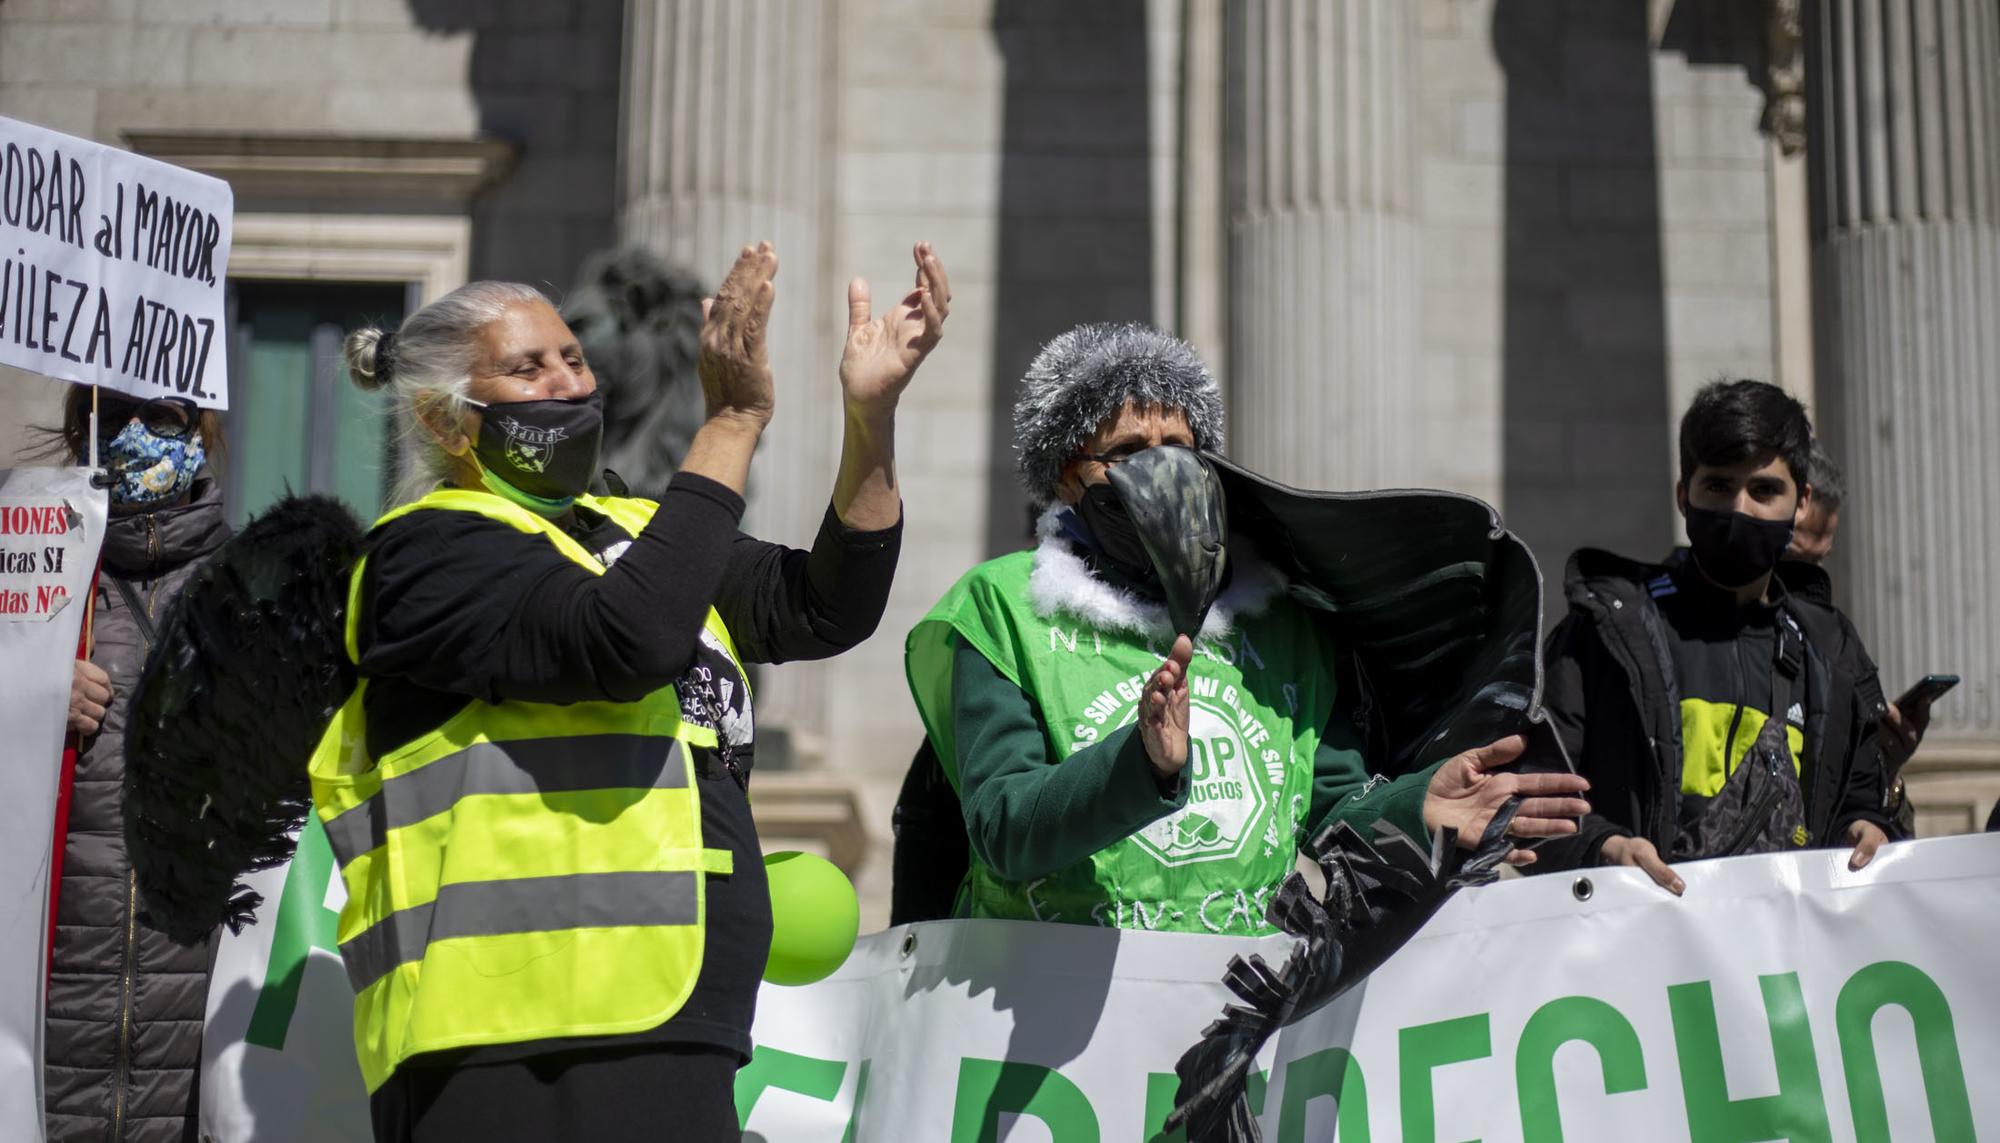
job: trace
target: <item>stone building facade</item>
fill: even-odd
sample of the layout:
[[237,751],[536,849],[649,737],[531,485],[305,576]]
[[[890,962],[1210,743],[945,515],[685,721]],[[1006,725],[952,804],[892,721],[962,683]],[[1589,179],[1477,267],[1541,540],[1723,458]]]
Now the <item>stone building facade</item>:
[[[1974,829],[2000,792],[2000,541],[1989,507],[2000,494],[2000,388],[2000,17],[1989,2],[1719,0],[823,0],[0,0],[0,113],[155,154],[230,178],[240,206],[232,274],[249,284],[375,283],[416,304],[472,277],[516,277],[562,292],[587,254],[622,240],[646,244],[713,281],[739,243],[771,236],[782,258],[774,347],[781,407],[756,470],[749,527],[803,545],[825,509],[840,429],[836,381],[844,282],[862,274],[885,296],[906,279],[910,242],[929,238],[949,262],[956,295],[948,339],[905,399],[899,441],[908,522],[902,572],[880,634],[847,658],[769,674],[760,712],[788,735],[796,769],[769,775],[759,809],[774,837],[800,836],[858,864],[871,919],[885,916],[889,807],[920,733],[902,678],[901,635],[964,569],[1025,539],[1004,414],[1039,342],[1077,321],[1137,318],[1182,331],[1225,376],[1237,458],[1289,481],[1317,486],[1438,485],[1490,499],[1541,557],[1553,623],[1566,553],[1588,543],[1648,556],[1676,542],[1674,422],[1696,386],[1717,375],[1771,378],[1806,397],[1852,485],[1833,571],[1892,692],[1930,670],[1963,675],[1910,774],[1926,832]],[[0,392],[0,432],[49,415],[51,386],[11,378]]]

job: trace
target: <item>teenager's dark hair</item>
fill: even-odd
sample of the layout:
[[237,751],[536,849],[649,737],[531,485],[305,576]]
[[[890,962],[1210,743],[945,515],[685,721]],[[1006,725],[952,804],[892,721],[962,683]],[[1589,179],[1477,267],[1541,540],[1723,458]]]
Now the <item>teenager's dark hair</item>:
[[1810,456],[1813,446],[1813,429],[1803,405],[1779,387],[1755,380],[1715,381],[1700,388],[1681,421],[1679,433],[1680,481],[1687,485],[1697,465],[1720,467],[1776,456],[1786,461],[1796,485],[1810,485]]
[[1824,513],[1838,513],[1844,504],[1844,477],[1842,471],[1816,440],[1810,452],[1808,482],[1812,490],[1813,501]]

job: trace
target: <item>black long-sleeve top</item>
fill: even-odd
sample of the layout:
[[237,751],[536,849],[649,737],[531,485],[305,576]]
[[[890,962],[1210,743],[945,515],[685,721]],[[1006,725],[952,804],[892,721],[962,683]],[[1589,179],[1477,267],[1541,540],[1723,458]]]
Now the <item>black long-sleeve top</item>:
[[[419,511],[385,525],[368,539],[358,640],[370,756],[376,757],[434,729],[472,701],[633,701],[684,678],[698,664],[727,681],[720,689],[733,714],[748,715],[743,679],[700,638],[708,607],[716,607],[746,663],[830,658],[872,635],[886,604],[900,542],[901,524],[880,532],[854,532],[828,510],[810,553],[758,540],[737,531],[744,500],[718,482],[683,472],[672,480],[652,521],[634,538],[603,517],[578,507],[563,529],[608,566],[601,576],[579,565],[543,538],[470,512]],[[665,1040],[718,1045],[747,1056],[756,990],[770,939],[768,892],[745,789],[707,750],[695,750],[705,847],[731,850],[735,873],[709,878],[704,963],[693,995],[674,1018],[649,1034],[482,1047],[417,1057],[405,1065],[462,1064]],[[753,744],[743,735],[731,758],[745,772]]]

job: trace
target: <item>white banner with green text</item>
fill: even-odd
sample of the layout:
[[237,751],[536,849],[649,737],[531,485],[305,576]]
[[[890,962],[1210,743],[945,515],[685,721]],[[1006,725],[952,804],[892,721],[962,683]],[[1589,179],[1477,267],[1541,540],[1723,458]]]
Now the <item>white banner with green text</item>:
[[[1687,864],[1687,896],[1675,900],[1630,870],[1524,879],[1461,894],[1364,986],[1280,1035],[1263,1054],[1252,1092],[1268,1140],[1545,1142],[1559,1140],[2000,1140],[2000,891],[2000,835],[1894,845],[1859,873],[1834,851]],[[1230,955],[1259,949],[1275,963],[1288,942],[967,920],[902,927],[866,937],[835,976],[809,988],[765,988],[755,1030],[757,1056],[739,1075],[736,1097],[748,1139],[776,1143],[1027,1140],[1066,1143],[1151,1142],[1173,1101],[1173,1063],[1229,998],[1219,982]],[[359,1099],[329,1100],[341,1082],[299,1080],[296,1072],[265,1100],[239,1072],[237,1098],[293,1106],[284,1133],[216,1131],[217,1140],[368,1138]],[[307,1016],[311,967],[283,1002],[267,1009],[256,986],[236,1010],[273,1012],[236,1060],[323,1048],[332,1021]],[[299,1039],[271,1034],[282,1007]],[[335,1107],[352,1108],[341,1134],[329,1133]],[[209,1074],[206,1098],[233,1082]],[[210,1128],[238,1121],[210,1108]]]

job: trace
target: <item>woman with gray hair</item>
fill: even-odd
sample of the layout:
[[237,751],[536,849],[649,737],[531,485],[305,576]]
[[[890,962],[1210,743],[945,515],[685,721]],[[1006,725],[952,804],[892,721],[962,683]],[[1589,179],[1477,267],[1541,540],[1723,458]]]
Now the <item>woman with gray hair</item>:
[[[905,650],[910,686],[939,763],[960,800],[970,860],[953,910],[956,915],[1235,935],[1274,933],[1266,908],[1295,865],[1301,845],[1338,820],[1366,835],[1378,819],[1415,838],[1454,829],[1461,847],[1472,849],[1511,800],[1521,798],[1506,833],[1518,839],[1574,833],[1584,782],[1571,775],[1501,773],[1525,748],[1518,734],[1383,777],[1384,759],[1370,740],[1367,706],[1330,628],[1292,598],[1288,579],[1240,532],[1212,537],[1226,577],[1209,608],[1175,618],[1176,588],[1153,549],[1202,548],[1206,521],[1221,521],[1220,484],[1177,486],[1164,473],[1215,475],[1203,456],[1224,447],[1223,409],[1217,382],[1191,346],[1149,326],[1083,325],[1053,339],[1032,362],[1013,414],[1020,476],[1040,512],[1037,548],[983,563],[966,574],[910,633]],[[1176,535],[1148,532],[1127,497],[1156,498]],[[1142,473],[1125,491],[1111,473],[1122,464]],[[1507,860],[1525,865],[1535,855],[1519,848]]]
[[379,1140],[737,1138],[731,1079],[743,1061],[772,921],[747,790],[755,741],[744,663],[835,656],[870,635],[885,605],[901,534],[892,431],[898,397],[941,336],[950,296],[943,268],[927,243],[915,247],[916,286],[884,315],[872,318],[866,282],[849,285],[849,329],[839,369],[847,432],[829,509],[810,552],[762,542],[736,530],[750,458],[775,404],[765,342],[778,259],[768,243],[745,250],[705,310],[699,371],[708,415],[660,502],[587,492],[597,473],[602,397],[575,337],[548,301],[526,285],[475,282],[415,313],[396,332],[362,329],[347,344],[352,378],[365,388],[389,388],[414,462],[353,573],[346,640],[361,679],[310,763],[314,803],[349,890],[338,938],[356,998],[357,1049]]

